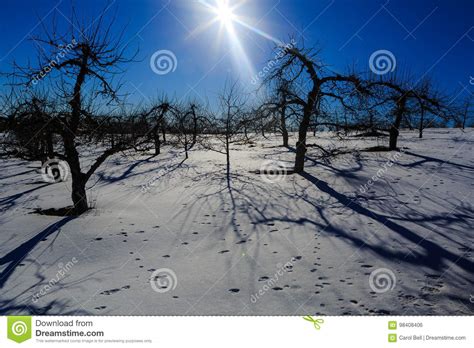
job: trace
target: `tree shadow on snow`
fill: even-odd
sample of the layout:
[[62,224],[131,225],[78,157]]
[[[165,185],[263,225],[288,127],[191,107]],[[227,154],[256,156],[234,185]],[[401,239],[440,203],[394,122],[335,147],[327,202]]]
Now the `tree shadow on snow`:
[[[166,171],[166,175],[174,171],[182,166],[186,160],[184,159],[181,161],[170,166],[154,166],[147,170],[138,172],[136,169],[145,164],[154,163],[153,159],[157,157],[157,155],[152,155],[142,160],[139,160],[135,162],[128,166],[124,172],[118,176],[105,175],[103,172],[96,173],[100,180],[109,183],[114,183],[137,176],[142,176],[146,174],[157,172],[164,170]],[[167,162],[162,161],[163,164]]]
[[418,166],[422,166],[423,164],[432,162],[441,165],[445,164],[453,166],[458,167],[462,169],[474,170],[474,167],[462,164],[452,162],[448,160],[442,160],[437,158],[424,155],[418,154],[408,151],[404,151],[404,154],[407,154],[415,157],[422,158],[419,161],[408,164],[400,164],[400,165],[405,167],[412,168]]
[[[441,270],[445,265],[446,260],[451,261],[467,272],[474,273],[474,263],[461,255],[457,255],[445,249],[441,246],[423,237],[403,226],[393,221],[389,218],[381,214],[366,208],[361,205],[355,200],[333,189],[324,181],[316,178],[307,172],[300,175],[310,182],[321,191],[326,193],[338,201],[342,205],[358,214],[373,220],[385,226],[415,245],[423,248],[425,252],[421,254],[410,253],[407,257],[406,253],[403,253],[403,260],[419,266],[426,266],[434,270]],[[358,246],[362,248],[370,248],[377,253],[386,258],[400,257],[400,255],[396,255],[382,247],[374,247],[369,245],[364,241],[358,239],[340,230],[336,231],[345,237],[350,239]],[[447,218],[447,223],[457,221],[454,217],[451,219]]]
[[51,185],[50,183],[46,183],[42,185],[19,193],[17,193],[0,199],[0,211],[4,211],[7,210],[16,205],[17,200],[22,197],[38,190],[47,186]]
[[27,241],[20,245],[16,248],[4,256],[0,258],[0,266],[7,264],[9,265],[0,273],[0,289],[3,288],[7,281],[19,265],[26,257],[43,239],[60,230],[60,228],[75,218],[74,216],[68,216],[52,224]]
[[54,300],[50,301],[45,305],[36,305],[29,302],[28,304],[24,303],[17,303],[15,299],[10,299],[6,300],[0,300],[0,315],[11,315],[15,314],[26,315],[63,315],[90,315],[92,314],[84,310],[68,310],[71,301],[66,301]]

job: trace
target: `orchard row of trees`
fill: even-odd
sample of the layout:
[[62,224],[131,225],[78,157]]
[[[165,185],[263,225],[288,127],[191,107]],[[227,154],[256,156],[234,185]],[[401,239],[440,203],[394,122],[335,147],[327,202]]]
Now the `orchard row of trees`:
[[[230,171],[230,149],[232,143],[250,141],[254,136],[269,133],[281,133],[282,145],[289,147],[289,132],[297,129],[296,154],[293,172],[300,173],[304,171],[308,134],[319,129],[330,129],[347,135],[355,131],[369,135],[387,134],[389,138],[389,150],[397,150],[399,130],[403,127],[418,129],[421,138],[425,127],[445,126],[451,122],[464,128],[471,112],[471,105],[469,101],[456,106],[427,79],[419,81],[408,75],[377,76],[359,72],[335,73],[322,63],[319,51],[296,46],[285,50],[285,54],[277,66],[267,76],[259,92],[260,99],[245,93],[238,83],[227,81],[216,107],[194,101],[180,102],[164,96],[146,105],[134,106],[129,104],[125,95],[120,94],[121,84],[117,79],[123,74],[125,65],[133,62],[137,52],[131,52],[123,43],[123,34],[112,35],[111,23],[106,25],[103,16],[87,26],[72,15],[70,28],[60,35],[54,26],[35,39],[38,48],[37,64],[24,66],[16,65],[7,75],[10,81],[11,91],[2,95],[0,124],[2,135],[2,151],[4,155],[45,162],[50,158],[58,158],[67,162],[71,171],[74,212],[79,215],[88,209],[86,184],[99,167],[111,156],[119,152],[129,150],[160,153],[162,144],[167,143],[182,148],[186,159],[195,145],[225,154],[228,176]],[[91,144],[100,151],[93,163],[85,169],[81,161],[84,148]]]

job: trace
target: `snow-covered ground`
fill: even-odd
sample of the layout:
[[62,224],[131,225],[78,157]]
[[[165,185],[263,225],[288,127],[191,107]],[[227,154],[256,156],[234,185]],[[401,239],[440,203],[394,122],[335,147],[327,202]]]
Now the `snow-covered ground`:
[[[268,177],[250,172],[267,166],[267,160],[280,161],[291,167],[294,157],[292,150],[280,147],[280,138],[272,136],[270,141],[259,138],[255,146],[234,145],[232,151],[232,174],[228,183],[225,173],[225,156],[196,148],[185,162],[182,152],[166,147],[164,153],[156,157],[135,154],[115,156],[108,161],[90,181],[89,198],[94,209],[77,218],[45,216],[30,213],[36,208],[58,208],[70,205],[69,183],[45,184],[37,172],[40,163],[0,159],[0,313],[123,315],[298,315],[315,314],[338,315],[389,314],[408,315],[472,315],[474,307],[473,227],[474,129],[462,130],[425,130],[425,138],[420,140],[415,132],[403,132],[399,142],[403,153],[355,151],[373,146],[385,145],[386,140],[351,138],[341,141],[329,133],[309,137],[308,143],[349,151],[325,162],[318,147],[309,147],[306,174]],[[169,274],[157,274],[161,268]]]

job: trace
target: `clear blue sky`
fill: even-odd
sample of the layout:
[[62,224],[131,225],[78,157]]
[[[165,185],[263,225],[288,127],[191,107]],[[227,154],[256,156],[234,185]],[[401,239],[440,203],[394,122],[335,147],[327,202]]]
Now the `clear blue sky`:
[[[286,0],[233,1],[229,0],[231,4],[241,3],[234,13],[251,26],[285,42],[290,35],[303,40],[307,46],[320,45],[323,49],[322,56],[336,70],[343,70],[347,65],[355,63],[361,70],[369,70],[369,58],[374,51],[384,49],[391,51],[396,56],[398,68],[408,68],[418,77],[428,72],[443,89],[453,92],[465,89],[461,94],[474,93],[474,85],[470,85],[470,77],[474,77],[474,1],[470,0]],[[204,10],[204,6],[193,0],[116,0],[110,14],[117,8],[116,28],[121,29],[127,24],[126,39],[140,47],[140,62],[129,64],[125,79],[125,89],[134,93],[134,98],[148,98],[165,93],[170,95],[214,98],[228,76],[238,77],[241,82],[250,84],[252,76],[245,67],[245,60],[236,53],[236,44],[225,31],[219,40],[219,23],[215,23],[202,31],[196,33],[196,29],[213,19],[214,15]],[[39,32],[39,18],[51,19],[54,6],[67,16],[71,1],[21,0],[3,0],[0,15],[0,26],[2,33],[0,44],[0,72],[8,71],[13,60],[24,62],[35,57],[33,46],[28,39],[32,32]],[[274,43],[235,22],[235,32],[253,70],[257,72],[264,68],[267,60],[275,54],[271,51]],[[150,69],[150,58],[154,52],[165,49],[172,51],[179,61],[176,70],[166,75],[157,75]],[[77,13],[95,16],[104,8],[106,2],[98,0],[75,0]]]

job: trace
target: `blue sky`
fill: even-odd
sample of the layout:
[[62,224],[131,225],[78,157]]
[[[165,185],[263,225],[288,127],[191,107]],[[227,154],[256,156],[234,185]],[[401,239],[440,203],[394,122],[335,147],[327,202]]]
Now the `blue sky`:
[[[390,50],[397,59],[397,69],[409,70],[416,76],[430,75],[445,90],[453,93],[461,91],[460,96],[474,92],[474,85],[470,84],[470,77],[474,77],[473,55],[474,51],[474,1],[468,0],[311,0],[255,0],[242,2],[234,13],[251,26],[285,42],[292,36],[304,41],[306,46],[321,46],[323,59],[337,72],[354,63],[360,70],[369,70],[369,58],[373,52],[382,49]],[[117,10],[116,30],[127,26],[126,39],[131,41],[133,47],[140,46],[139,61],[127,66],[124,88],[137,99],[154,97],[165,93],[179,97],[208,98],[212,100],[223,85],[227,77],[237,78],[250,87],[251,76],[242,57],[235,54],[235,41],[224,31],[219,40],[219,22],[197,33],[196,29],[213,19],[214,15],[204,10],[204,6],[193,0],[116,0],[109,14]],[[1,2],[0,27],[3,34],[0,43],[0,72],[8,71],[14,58],[20,63],[35,58],[33,46],[27,37],[39,30],[39,18],[52,19],[52,10],[56,5],[58,18],[69,11],[70,1],[21,0]],[[254,72],[259,72],[274,55],[272,42],[256,33],[236,23],[235,32]],[[177,58],[176,71],[165,75],[156,75],[150,67],[150,57],[158,50],[171,50]],[[95,16],[103,10],[106,1],[81,0],[75,2],[78,14]],[[239,2],[228,0],[233,4]]]

